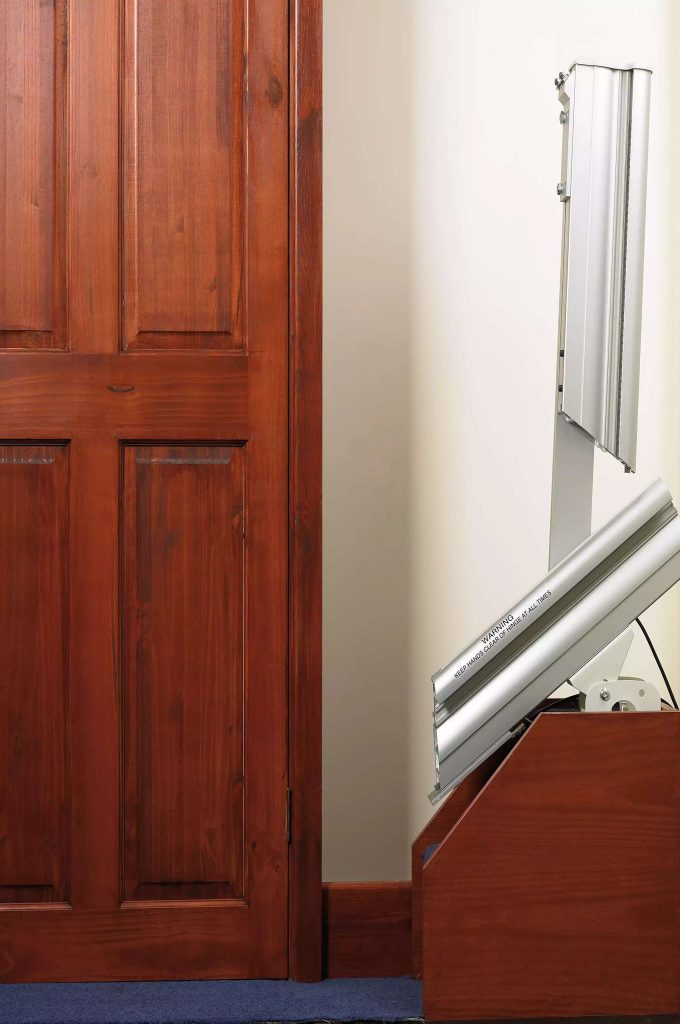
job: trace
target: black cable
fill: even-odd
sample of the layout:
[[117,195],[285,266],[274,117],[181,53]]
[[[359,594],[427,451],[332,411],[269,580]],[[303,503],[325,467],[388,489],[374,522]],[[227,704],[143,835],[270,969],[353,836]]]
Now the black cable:
[[578,710],[577,695],[573,694],[569,694],[560,698],[547,698],[522,719],[526,727],[530,726],[538,715],[543,712],[552,711],[562,706],[567,710]]
[[673,706],[676,710],[680,710],[668,678],[649,634],[644,625],[638,616],[636,620],[647,642],[664,681],[672,702]]

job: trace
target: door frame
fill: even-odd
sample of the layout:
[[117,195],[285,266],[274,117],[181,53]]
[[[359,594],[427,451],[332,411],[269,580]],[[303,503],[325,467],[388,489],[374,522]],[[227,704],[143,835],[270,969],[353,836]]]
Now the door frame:
[[289,0],[290,108],[289,326],[289,787],[291,795],[289,862],[289,976],[303,982],[321,979],[322,937],[321,811],[321,712],[322,690],[321,548],[322,360],[322,0]]

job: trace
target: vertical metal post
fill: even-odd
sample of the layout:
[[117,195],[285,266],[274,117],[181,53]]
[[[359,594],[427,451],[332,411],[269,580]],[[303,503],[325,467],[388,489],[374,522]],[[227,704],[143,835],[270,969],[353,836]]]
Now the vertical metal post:
[[549,565],[551,569],[591,535],[594,459],[594,448],[592,440],[574,424],[568,421],[556,411],[554,439],[549,552]]

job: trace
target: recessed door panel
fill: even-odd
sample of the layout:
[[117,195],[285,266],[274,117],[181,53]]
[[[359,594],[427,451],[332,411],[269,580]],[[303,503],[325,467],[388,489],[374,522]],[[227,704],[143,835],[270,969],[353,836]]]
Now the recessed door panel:
[[242,346],[239,315],[242,299],[243,211],[244,0],[127,0],[125,7],[124,93],[125,97],[124,209],[124,347],[131,349],[236,349]]
[[125,894],[128,899],[231,898],[243,895],[243,802],[244,450],[234,446],[127,446],[124,450],[123,621],[125,734]]
[[0,5],[0,248],[0,348],[33,349],[64,348],[66,304],[64,236],[65,164],[65,105],[67,65],[66,0],[4,0]]
[[67,581],[68,539],[68,448],[64,445],[1,444],[0,451],[0,621],[2,632],[0,659],[0,903],[64,902],[67,897],[67,646],[68,604]]

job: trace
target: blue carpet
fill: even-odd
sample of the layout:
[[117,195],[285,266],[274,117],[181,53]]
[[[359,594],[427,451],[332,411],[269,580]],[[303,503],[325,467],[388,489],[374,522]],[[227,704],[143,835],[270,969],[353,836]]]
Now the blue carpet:
[[304,984],[286,981],[230,981],[196,982],[50,984],[8,984],[0,986],[0,1023],[5,1024],[248,1024],[252,1022],[367,1021],[392,1022],[420,1018],[422,1011],[421,984],[408,978],[327,980],[316,984]]

